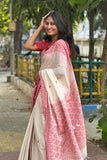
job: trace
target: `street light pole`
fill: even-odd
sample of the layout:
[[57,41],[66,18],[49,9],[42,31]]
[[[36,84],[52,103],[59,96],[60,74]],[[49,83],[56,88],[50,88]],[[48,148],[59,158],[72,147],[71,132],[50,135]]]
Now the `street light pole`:
[[[14,73],[14,31],[11,31],[11,35],[10,48],[10,65],[11,75],[15,74]],[[12,23],[13,19],[13,13],[11,12],[13,12],[12,8],[13,0],[11,0],[10,3],[10,23]]]

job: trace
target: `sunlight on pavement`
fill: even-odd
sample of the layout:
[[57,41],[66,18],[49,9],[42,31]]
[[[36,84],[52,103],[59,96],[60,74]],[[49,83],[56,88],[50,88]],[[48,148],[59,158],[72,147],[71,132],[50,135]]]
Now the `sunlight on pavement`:
[[5,152],[16,151],[20,151],[21,146],[24,136],[24,134],[15,132],[1,131],[0,132],[0,152]]

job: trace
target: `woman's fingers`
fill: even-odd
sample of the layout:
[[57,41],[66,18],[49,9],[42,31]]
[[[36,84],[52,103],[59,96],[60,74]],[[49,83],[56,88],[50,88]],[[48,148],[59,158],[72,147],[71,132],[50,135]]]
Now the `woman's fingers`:
[[49,17],[50,11],[49,13],[42,17],[41,24],[39,24],[43,27],[41,28],[44,28],[44,25],[45,19],[48,15]]
[[35,76],[35,84],[37,84],[37,82],[38,82],[40,78],[38,74]]

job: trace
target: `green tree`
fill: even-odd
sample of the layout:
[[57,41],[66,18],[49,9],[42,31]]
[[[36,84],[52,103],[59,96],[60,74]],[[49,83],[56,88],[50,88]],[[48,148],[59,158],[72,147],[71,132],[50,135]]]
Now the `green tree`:
[[78,1],[73,0],[69,0],[69,3],[73,6],[78,5],[78,8],[79,14],[84,13],[84,10],[87,14],[87,18],[89,19],[89,59],[92,60],[94,59],[94,41],[95,43],[94,36],[94,20],[95,16],[97,13],[97,9],[100,2],[104,0],[93,0],[95,1],[89,0],[76,0]]
[[[93,51],[94,41],[93,37],[94,25],[94,17],[96,13],[94,8],[98,8],[99,3],[100,5],[100,10],[103,17],[105,27],[105,29],[107,25],[106,16],[107,18],[106,11],[106,4],[107,0],[85,0],[45,0],[13,0],[14,4],[14,19],[19,20],[22,18],[22,21],[27,21],[29,20],[33,22],[36,26],[37,27],[39,26],[41,18],[47,13],[51,10],[57,10],[61,12],[64,15],[68,22],[72,35],[72,42],[73,40],[73,28],[75,25],[75,21],[79,22],[79,21],[83,20],[84,16],[84,11],[86,11],[90,21],[90,55],[90,60],[92,56],[93,58]],[[106,44],[107,44],[106,35],[105,39],[103,55],[103,59],[106,60],[106,52],[107,48]],[[72,54],[74,51],[73,42],[72,45]],[[23,29],[22,27],[18,27],[22,29],[19,32],[20,33]],[[19,42],[18,37],[17,35],[16,38]],[[75,58],[76,57],[71,58],[74,60]],[[106,71],[104,74],[105,75]],[[105,4],[105,8],[104,6]],[[104,7],[104,11],[103,9]],[[16,33],[18,34],[18,32]],[[17,43],[18,45],[18,42]]]
[[[106,80],[107,64],[107,17],[106,19],[107,15],[107,0],[93,0],[95,1],[90,0],[86,1],[88,0],[76,0],[78,1],[73,0],[69,0],[69,1],[71,5],[80,4],[79,9],[80,13],[82,13],[80,12],[84,10],[88,10],[88,12],[92,14],[91,12],[92,12],[94,8],[99,8],[101,12],[101,14],[103,18],[104,25],[106,30],[106,33],[104,43],[103,50],[102,59],[104,62],[103,67],[103,71],[101,81],[101,94],[103,99],[105,98],[105,94]],[[93,34],[91,30],[90,32],[90,36],[91,40],[90,44],[94,43],[91,41],[93,41],[93,37],[92,39]],[[89,47],[91,51],[91,45]],[[92,55],[92,50],[91,53]]]
[[[44,1],[43,0],[41,4],[41,1],[35,0],[26,0],[28,1],[24,0],[23,1],[21,0],[13,0],[13,18],[16,23],[16,30],[14,34],[14,41],[15,47],[14,45],[15,51],[15,53],[20,53],[21,51],[21,46],[22,34],[26,32],[24,31],[29,32],[25,30],[28,29],[28,31],[31,27],[31,22],[36,25],[34,26],[36,27],[38,26],[40,22],[41,17],[41,15],[42,17],[47,9],[46,2]],[[41,9],[41,13],[40,15],[40,11]]]
[[[69,27],[72,37],[72,57],[73,55],[72,59],[75,60],[74,45],[73,32],[73,28],[75,25],[75,20],[78,21],[80,21],[80,17],[82,16],[82,13],[79,17],[78,14],[79,16],[78,12],[79,13],[77,9],[77,5],[76,5],[72,7],[69,2],[69,0],[68,1],[64,0],[60,1],[61,0],[22,0],[24,1],[19,0],[20,8],[21,9],[17,10],[22,12],[22,16],[23,14],[27,19],[32,21],[34,25],[35,23],[37,28],[38,27],[40,23],[42,17],[50,11],[53,10],[57,10],[61,12],[64,16],[66,19],[68,23]],[[15,3],[17,2],[14,0],[14,4]]]
[[0,35],[1,33],[4,37],[5,36],[9,34],[9,29],[8,31],[10,21],[9,6],[9,0],[0,0]]

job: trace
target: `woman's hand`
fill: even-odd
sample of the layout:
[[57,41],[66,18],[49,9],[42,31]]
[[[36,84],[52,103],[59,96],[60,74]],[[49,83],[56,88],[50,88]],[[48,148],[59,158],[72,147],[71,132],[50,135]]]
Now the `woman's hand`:
[[40,79],[38,72],[35,77],[35,86],[37,84]]
[[43,17],[42,18],[40,25],[40,26],[43,30],[44,26],[45,18],[49,15],[49,13]]
[[45,17],[42,17],[41,24],[40,22],[40,26],[43,30],[44,27]]

